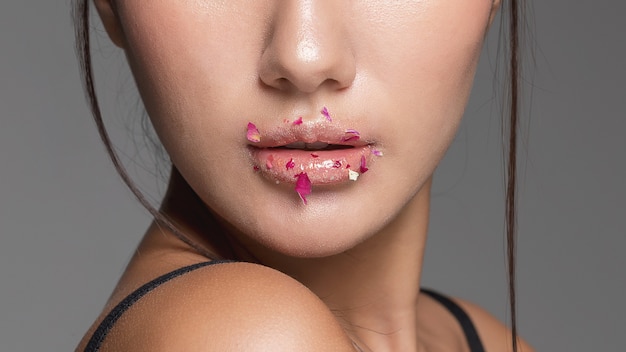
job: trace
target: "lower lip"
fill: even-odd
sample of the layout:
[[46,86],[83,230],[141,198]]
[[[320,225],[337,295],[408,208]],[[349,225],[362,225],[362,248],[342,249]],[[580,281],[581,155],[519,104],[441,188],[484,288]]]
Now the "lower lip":
[[295,183],[298,174],[305,172],[313,185],[325,185],[346,182],[350,180],[350,170],[360,173],[360,168],[362,157],[368,162],[372,151],[369,146],[344,149],[311,151],[281,148],[252,148],[252,155],[255,162],[255,169],[274,181],[288,183]]

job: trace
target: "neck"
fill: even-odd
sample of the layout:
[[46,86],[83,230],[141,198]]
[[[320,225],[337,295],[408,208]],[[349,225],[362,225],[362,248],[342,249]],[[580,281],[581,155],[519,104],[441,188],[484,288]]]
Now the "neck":
[[[387,351],[416,351],[420,349],[417,336],[417,317],[416,306],[419,293],[421,271],[428,223],[431,182],[429,180],[403,209],[400,214],[380,231],[361,244],[341,254],[320,258],[297,258],[285,256],[275,252],[255,249],[253,253],[233,242],[235,254],[244,259],[250,255],[256,261],[290,275],[314,292],[334,312],[349,334],[365,350]],[[170,181],[169,191],[165,199],[163,209],[170,217],[174,217],[195,240],[216,250],[215,243],[208,243],[205,234],[215,232],[209,229],[201,229],[204,216],[189,220],[189,212],[182,210],[190,207],[192,190]]]
[[430,193],[430,182],[428,182],[395,219],[375,235],[357,246],[343,253],[329,257],[306,259],[283,256],[274,252],[258,252],[252,253],[260,262],[283,272],[295,278],[320,297],[345,325],[346,330],[357,340],[377,351],[418,351],[416,334],[417,330],[416,305],[420,287],[420,278],[428,224]]

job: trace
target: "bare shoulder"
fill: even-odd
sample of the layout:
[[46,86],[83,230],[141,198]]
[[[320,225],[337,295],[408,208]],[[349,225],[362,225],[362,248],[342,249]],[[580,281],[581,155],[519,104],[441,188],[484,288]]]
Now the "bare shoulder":
[[318,297],[297,281],[282,273],[263,266],[246,263],[226,263],[203,267],[164,284],[137,302],[127,311],[110,332],[101,351],[170,351],[174,350],[199,351],[353,351],[350,341],[333,315]]
[[[470,317],[475,326],[487,352],[511,351],[511,331],[500,321],[481,307],[468,301],[457,298],[453,298],[455,302],[459,304],[467,313]],[[518,352],[534,352],[535,350],[526,342],[522,338],[518,337]]]

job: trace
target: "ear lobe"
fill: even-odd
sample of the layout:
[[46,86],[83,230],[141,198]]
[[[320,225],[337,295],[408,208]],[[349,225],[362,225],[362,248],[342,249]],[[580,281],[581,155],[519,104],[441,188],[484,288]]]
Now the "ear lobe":
[[491,11],[489,19],[489,26],[490,26],[495,18],[496,15],[501,6],[502,2],[502,0],[493,0],[492,5]]
[[100,18],[109,37],[114,44],[119,47],[123,49],[125,46],[125,42],[123,32],[120,24],[119,19],[115,10],[114,0],[94,0],[94,2]]

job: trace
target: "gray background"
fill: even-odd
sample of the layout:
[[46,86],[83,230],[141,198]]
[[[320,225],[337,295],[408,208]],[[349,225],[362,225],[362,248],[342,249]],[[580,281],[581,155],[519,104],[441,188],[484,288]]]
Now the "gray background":
[[[67,0],[47,1],[4,0],[0,12],[0,351],[71,351],[103,305],[150,219],[125,189],[106,156],[84,102],[76,66]],[[623,337],[626,330],[626,289],[624,248],[626,244],[626,107],[626,28],[623,2],[600,0],[584,2],[552,0],[535,2],[536,68],[526,76],[533,79],[532,119],[525,119],[524,165],[521,186],[519,256],[519,321],[521,332],[539,351],[623,351]],[[426,261],[424,284],[477,302],[502,319],[507,316],[502,231],[502,176],[497,108],[494,104],[490,55],[483,56],[474,91],[462,129],[438,172],[433,203],[432,229]],[[151,174],[156,171],[140,137],[134,143],[130,137],[138,134],[136,97],[126,70],[121,67],[122,55],[102,38],[97,46],[100,75],[99,85],[112,132],[131,169],[145,189],[158,197],[159,186]],[[487,52],[495,49],[493,34]]]

